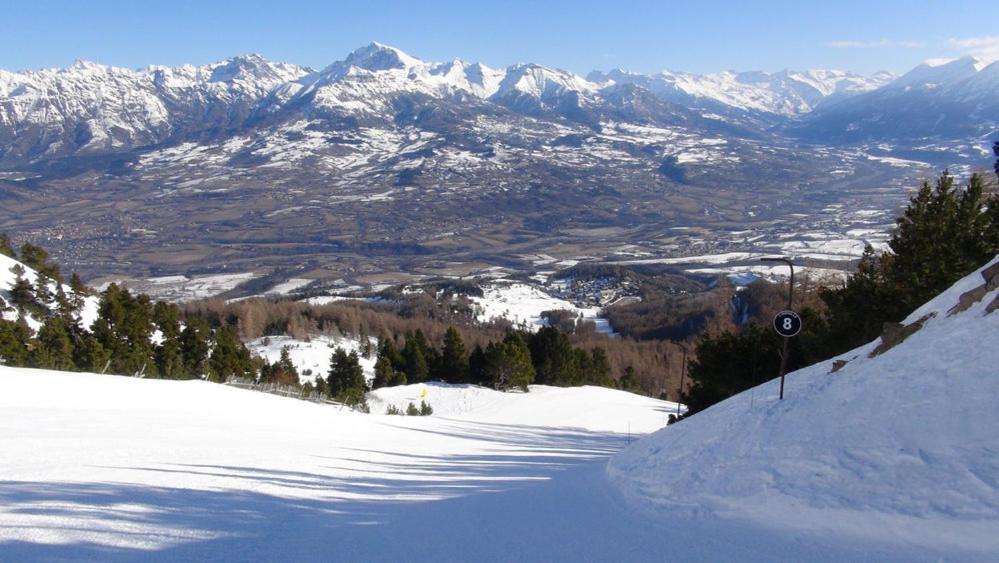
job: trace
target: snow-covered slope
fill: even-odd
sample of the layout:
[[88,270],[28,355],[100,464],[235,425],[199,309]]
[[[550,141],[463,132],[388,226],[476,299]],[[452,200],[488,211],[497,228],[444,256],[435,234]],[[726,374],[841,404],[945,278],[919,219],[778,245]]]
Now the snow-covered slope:
[[894,347],[871,357],[880,339],[840,357],[847,365],[831,374],[832,360],[787,375],[785,401],[777,401],[777,380],[756,387],[647,438],[612,459],[607,472],[629,501],[669,520],[711,517],[791,534],[816,535],[834,543],[852,542],[858,545],[896,546],[896,557],[935,558],[928,550],[958,559],[996,559],[999,555],[999,405],[999,312],[986,313],[999,295],[999,277],[963,312],[954,309],[966,292],[985,285],[980,269],[906,318],[906,326],[925,319],[923,327]]
[[729,71],[704,75],[683,72],[667,71],[652,75],[637,74],[615,69],[605,74],[598,72],[590,73],[589,78],[596,81],[639,85],[668,100],[687,105],[702,105],[708,101],[734,109],[792,116],[807,113],[821,103],[876,89],[890,82],[895,77],[889,73],[879,73],[869,76],[834,70],[783,71],[776,73]]
[[[10,292],[14,285],[17,277],[13,270],[17,265],[24,269],[23,276],[33,287],[37,286],[38,273],[19,261],[0,253],[0,312],[6,307],[8,309],[0,313],[0,317],[9,320],[17,320],[21,315],[13,306]],[[95,296],[82,296],[80,307],[76,314],[82,328],[88,329],[97,318],[98,314],[99,298]],[[37,330],[42,324],[43,320],[26,311],[23,318],[33,330]],[[55,310],[57,306],[55,296],[57,289],[55,281],[50,281],[47,285],[54,298],[43,304],[51,310]],[[69,298],[75,296],[75,292],[67,285],[63,285],[62,289]]]
[[[604,498],[593,489],[572,496],[550,486],[574,475],[592,476],[609,454],[626,445],[629,420],[634,433],[660,427],[670,404],[608,389],[537,389],[527,394],[474,393],[463,387],[449,400],[445,387],[431,386],[427,397],[439,412],[427,417],[371,415],[199,381],[169,381],[0,367],[0,560],[285,561],[458,561],[543,560],[588,553],[605,558],[621,550],[604,535],[636,529],[636,522],[604,508]],[[454,417],[439,414],[463,405],[471,407]]]

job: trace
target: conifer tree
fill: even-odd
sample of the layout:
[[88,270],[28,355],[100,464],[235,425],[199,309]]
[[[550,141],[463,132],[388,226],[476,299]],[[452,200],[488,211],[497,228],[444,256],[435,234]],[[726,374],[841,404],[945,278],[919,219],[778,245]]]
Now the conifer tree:
[[35,367],[66,371],[74,369],[75,365],[73,357],[74,349],[70,334],[70,326],[66,319],[60,316],[50,316],[39,330],[37,338],[37,344],[34,350],[32,363]]
[[8,235],[4,233],[0,233],[0,254],[16,259],[17,257],[16,252],[14,248],[11,240]]
[[15,321],[7,320],[0,317],[0,364],[11,366],[27,366],[32,337],[30,329],[23,319]]
[[154,353],[157,370],[160,377],[173,379],[182,378],[185,374],[185,368],[181,348],[181,332],[179,320],[179,308],[174,304],[160,301],[155,304],[153,310],[153,321],[163,337],[161,341],[155,348]]
[[26,272],[24,268],[19,264],[15,264],[10,270],[15,276],[15,280],[10,291],[12,305],[22,313],[26,312],[38,314],[42,309],[35,296],[35,289],[25,276]]
[[213,344],[209,362],[209,380],[217,382],[224,382],[230,377],[255,377],[255,369],[249,352],[242,343],[235,328],[226,324],[214,332]]
[[468,358],[464,343],[460,334],[453,326],[449,326],[446,332],[441,357],[441,362],[440,377],[445,381],[451,383],[461,383],[468,381],[468,373],[469,369]]
[[184,376],[189,377],[199,377],[208,373],[208,362],[210,347],[209,343],[211,335],[211,331],[207,322],[202,317],[188,317],[185,322],[185,326],[180,336],[180,349],[184,367]]
[[429,365],[424,351],[427,348],[425,338],[419,338],[423,336],[423,332],[418,330],[415,334],[408,335],[402,352],[402,355],[405,362],[405,372],[407,376],[407,380],[412,383],[419,383],[427,380],[430,374]]
[[364,403],[364,395],[367,390],[366,383],[357,353],[353,351],[348,354],[343,348],[337,347],[332,356],[327,381],[330,393],[334,397],[348,405],[358,405]]
[[510,331],[503,341],[490,343],[485,352],[486,361],[484,369],[485,375],[496,389],[503,390],[518,388],[528,392],[528,385],[533,382],[535,374],[528,347],[519,333]]
[[372,383],[372,388],[376,389],[392,385],[396,378],[396,374],[391,362],[386,356],[379,354],[376,361],[374,369],[374,377]]
[[299,385],[299,374],[295,366],[290,357],[290,352],[289,347],[285,346],[281,350],[279,360],[272,365],[270,371],[270,380],[277,384],[286,385]]

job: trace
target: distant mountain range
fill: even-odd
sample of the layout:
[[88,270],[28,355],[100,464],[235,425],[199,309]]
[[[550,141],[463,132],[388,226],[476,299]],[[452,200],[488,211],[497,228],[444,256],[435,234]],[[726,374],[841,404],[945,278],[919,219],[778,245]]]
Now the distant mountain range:
[[798,118],[794,130],[808,136],[850,140],[874,138],[888,133],[926,137],[932,133],[983,134],[999,120],[999,64],[986,65],[970,57],[937,66],[924,64],[897,78],[886,71],[869,76],[830,70],[722,73],[703,75],[667,71],[649,76],[617,70],[590,73],[587,78],[534,64],[517,64],[501,70],[458,60],[442,63],[423,62],[392,47],[373,43],[319,71],[249,55],[202,66],[164,67],[130,70],[80,61],[65,69],[18,72],[0,71],[0,162],[9,167],[55,156],[115,152],[184,140],[216,137],[289,117],[324,118],[355,125],[390,122],[406,110],[393,105],[400,94],[444,100],[487,114],[492,104],[526,115],[556,114],[567,119],[595,126],[609,118],[657,124],[697,118],[718,120],[745,126],[751,117],[766,125],[782,122],[781,118]]
[[[230,268],[265,269],[347,260],[346,270],[411,271],[428,263],[518,264],[519,256],[557,246],[583,244],[598,258],[637,246],[640,257],[678,251],[671,227],[785,229],[788,214],[809,215],[830,205],[887,212],[896,208],[922,166],[968,170],[988,164],[987,144],[999,129],[999,66],[967,58],[936,66],[922,65],[899,77],[884,72],[868,76],[829,70],[696,74],[668,71],[648,76],[616,70],[579,75],[530,63],[499,69],[462,61],[427,62],[374,42],[319,71],[247,55],[208,65],[130,70],[81,61],[63,69],[0,73],[0,228],[21,237],[46,238],[62,260],[90,273],[111,267],[138,273]],[[836,229],[853,224],[840,216]]]

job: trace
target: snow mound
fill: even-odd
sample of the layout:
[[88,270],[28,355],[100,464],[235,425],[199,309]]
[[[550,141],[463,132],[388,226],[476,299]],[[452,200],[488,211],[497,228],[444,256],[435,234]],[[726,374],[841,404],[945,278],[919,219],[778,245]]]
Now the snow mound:
[[532,384],[528,393],[499,391],[474,385],[454,385],[443,383],[425,383],[375,389],[367,395],[371,412],[381,414],[391,405],[404,411],[410,402],[417,406],[424,400],[433,407],[433,416],[495,423],[514,422],[527,425],[571,427],[606,432],[642,434],[654,431],[664,426],[669,413],[676,413],[676,404],[617,390],[593,386],[563,388]]
[[923,327],[894,347],[872,356],[881,338],[837,358],[848,363],[832,374],[830,360],[787,375],[786,400],[778,401],[776,380],[739,394],[683,422],[649,436],[613,458],[607,468],[609,477],[630,502],[663,517],[713,516],[764,528],[796,531],[849,541],[888,543],[913,549],[930,548],[959,556],[996,558],[999,554],[999,376],[999,313],[986,311],[999,292],[994,288],[964,311],[952,310],[963,293],[983,285],[982,267],[912,314],[903,325],[925,319]]

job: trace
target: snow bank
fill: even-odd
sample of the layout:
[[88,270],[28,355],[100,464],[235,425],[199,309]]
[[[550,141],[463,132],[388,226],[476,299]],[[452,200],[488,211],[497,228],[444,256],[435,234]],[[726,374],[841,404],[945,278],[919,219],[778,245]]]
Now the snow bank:
[[955,557],[999,558],[999,371],[999,313],[984,314],[999,292],[995,289],[965,312],[947,315],[963,292],[983,284],[977,271],[905,319],[905,325],[932,314],[923,327],[903,342],[874,358],[868,356],[881,339],[839,357],[849,363],[833,374],[830,360],[788,375],[784,402],[777,401],[778,382],[772,380],[640,441],[611,460],[606,472],[630,503],[667,519],[713,516],[756,526],[849,541],[889,543],[911,551],[897,551],[896,556],[928,547]]
[[404,411],[410,402],[418,406],[422,400],[433,406],[434,416],[465,420],[504,423],[513,422],[526,425],[571,427],[608,432],[642,434],[654,431],[664,426],[669,413],[676,413],[676,404],[607,388],[591,386],[564,388],[532,384],[528,393],[499,391],[474,385],[451,385],[443,383],[428,383],[382,388],[369,392],[368,399],[372,413],[383,413],[390,404]]

